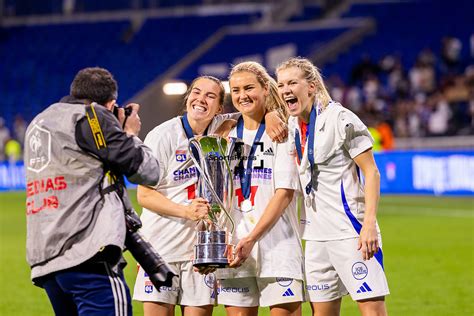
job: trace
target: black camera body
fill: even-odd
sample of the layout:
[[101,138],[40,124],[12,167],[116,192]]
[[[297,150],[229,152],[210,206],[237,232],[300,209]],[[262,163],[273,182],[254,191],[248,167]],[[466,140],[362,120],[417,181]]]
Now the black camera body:
[[126,224],[127,228],[125,244],[126,247],[144,270],[157,290],[160,291],[161,286],[171,287],[172,283],[173,277],[177,276],[148,241],[144,240],[138,231],[142,225],[138,216],[133,209],[125,212]]
[[[125,117],[127,117],[131,115],[132,111],[132,107],[125,107],[124,110]],[[116,105],[114,105],[113,112],[114,116],[118,119],[118,113],[120,106]]]

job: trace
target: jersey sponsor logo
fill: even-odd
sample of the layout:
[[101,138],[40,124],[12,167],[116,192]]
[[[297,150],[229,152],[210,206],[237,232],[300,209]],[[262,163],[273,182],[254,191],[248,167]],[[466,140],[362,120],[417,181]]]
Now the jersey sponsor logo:
[[[272,180],[272,176],[273,172],[272,168],[253,168],[251,174],[251,179],[253,180],[257,179],[268,180]],[[240,178],[237,167],[236,170],[234,174],[234,180],[238,182]],[[264,181],[265,183],[269,183],[271,181]]]
[[291,285],[293,281],[293,279],[291,278],[277,277],[276,280],[279,285],[283,287],[287,287]]
[[310,291],[321,291],[328,290],[330,288],[329,284],[307,284],[306,287],[307,290]]
[[[250,291],[249,287],[218,287],[217,290],[217,294],[224,293],[234,294],[239,293],[246,293],[250,292]],[[215,296],[214,290],[212,294],[211,293],[211,298],[214,298]]]
[[187,157],[186,154],[186,150],[176,150],[175,153],[176,161],[181,162],[182,162],[186,161]]
[[181,181],[186,180],[197,177],[197,171],[196,167],[191,167],[189,168],[184,169],[180,170],[180,169],[174,171],[173,174],[173,180],[178,182]]
[[352,274],[355,279],[360,280],[364,279],[368,274],[368,269],[366,265],[363,263],[361,262],[357,262],[353,264],[352,269]]
[[28,157],[27,165],[27,169],[36,173],[38,173],[45,169],[50,163],[51,147],[51,135],[49,131],[40,127],[36,125],[29,131],[26,137],[25,145],[29,147],[30,151]]
[[359,288],[357,291],[357,293],[360,293],[371,292],[372,290],[365,281]]
[[270,147],[262,153],[264,154],[262,155],[274,156],[274,152],[272,147]]
[[282,295],[284,297],[295,296],[295,295],[291,289],[292,288],[288,288]]
[[216,278],[214,273],[212,273],[205,275],[204,280],[204,281],[206,285],[207,286],[212,289],[214,288],[214,286]]
[[149,294],[153,292],[154,287],[151,281],[145,281],[145,284],[144,289],[145,293]]

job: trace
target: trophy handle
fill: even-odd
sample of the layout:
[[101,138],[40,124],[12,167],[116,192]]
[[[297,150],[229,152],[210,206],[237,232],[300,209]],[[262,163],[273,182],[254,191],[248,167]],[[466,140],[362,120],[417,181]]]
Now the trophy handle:
[[[192,144],[196,148],[200,157],[204,159],[204,155],[201,147],[198,140],[192,137],[189,141],[188,150],[191,159],[194,163],[199,172],[209,188],[212,195],[217,202],[221,209],[225,214],[229,220],[231,225],[231,234],[233,234],[235,227],[235,222],[232,217],[226,209],[221,199],[216,193],[213,185],[209,179],[209,173],[207,169],[207,165],[205,164],[201,165],[195,156],[192,150]],[[226,166],[230,172],[230,167],[226,159],[224,159]],[[222,147],[219,140],[218,141],[220,151]],[[231,188],[233,191],[233,184],[231,178]],[[229,176],[232,173],[228,172]],[[230,194],[234,193],[231,190]]]

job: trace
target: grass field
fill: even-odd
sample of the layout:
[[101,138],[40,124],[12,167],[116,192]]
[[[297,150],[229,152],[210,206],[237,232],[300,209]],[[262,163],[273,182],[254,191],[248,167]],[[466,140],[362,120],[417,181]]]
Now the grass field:
[[[380,203],[379,220],[383,237],[385,267],[391,292],[387,299],[389,314],[402,316],[417,315],[441,316],[458,315],[474,315],[474,198],[415,197],[399,196],[383,196]],[[29,276],[29,268],[25,259],[25,222],[24,193],[0,193],[0,315],[52,315],[53,313],[44,291],[32,285]],[[356,304],[346,297],[343,302],[342,315],[358,315]],[[128,264],[126,272],[127,282],[133,289],[135,266],[133,259],[127,254]],[[134,315],[142,315],[142,309],[139,303],[134,303]],[[311,315],[310,308],[306,302],[302,315]],[[215,310],[214,315],[225,315],[222,306]],[[268,315],[268,310],[262,309],[260,315]]]

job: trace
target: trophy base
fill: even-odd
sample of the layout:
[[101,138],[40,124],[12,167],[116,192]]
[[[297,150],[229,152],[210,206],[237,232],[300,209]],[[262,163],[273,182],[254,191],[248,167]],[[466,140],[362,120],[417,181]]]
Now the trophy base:
[[229,263],[230,263],[227,254],[230,250],[231,255],[233,249],[232,245],[224,244],[201,244],[195,246],[195,258],[193,262],[193,266],[198,267],[202,267],[223,268],[228,267]]
[[195,247],[193,266],[198,267],[224,268],[228,266],[232,259],[233,253],[233,245],[227,243],[228,240],[226,231],[200,231],[198,234],[198,243]]

